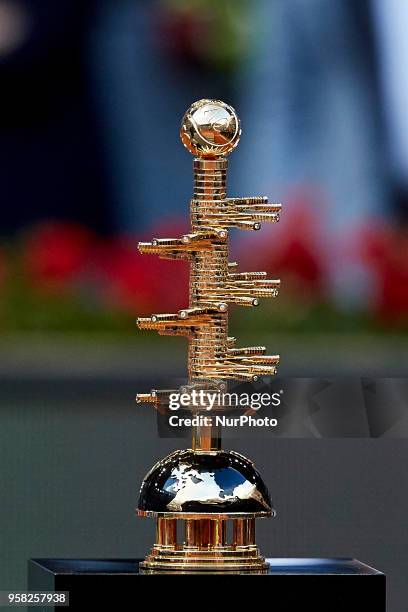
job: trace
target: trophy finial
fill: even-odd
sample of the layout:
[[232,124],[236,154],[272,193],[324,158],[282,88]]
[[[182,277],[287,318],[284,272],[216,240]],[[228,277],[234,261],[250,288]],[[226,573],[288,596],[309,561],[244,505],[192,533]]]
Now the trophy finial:
[[183,117],[180,132],[181,139],[185,147],[196,157],[209,159],[227,156],[238,144],[241,134],[241,126],[237,113],[233,107],[219,100],[201,99],[190,106]]

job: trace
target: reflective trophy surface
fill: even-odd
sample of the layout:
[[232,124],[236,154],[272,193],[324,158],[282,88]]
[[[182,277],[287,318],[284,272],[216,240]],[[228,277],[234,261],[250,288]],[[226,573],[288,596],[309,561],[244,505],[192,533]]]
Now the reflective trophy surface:
[[[263,221],[275,222],[279,220],[281,204],[269,204],[267,197],[228,198],[226,192],[227,156],[238,144],[241,134],[240,121],[234,109],[222,101],[205,99],[194,103],[183,116],[180,134],[184,146],[194,155],[193,166],[194,191],[190,204],[191,231],[177,238],[155,238],[150,242],[141,242],[138,246],[141,253],[156,254],[162,258],[188,261],[190,265],[189,306],[173,314],[157,314],[137,319],[139,329],[156,330],[159,334],[185,336],[188,341],[188,383],[178,390],[155,390],[137,396],[137,403],[154,403],[160,411],[167,411],[170,394],[176,392],[190,394],[194,391],[204,391],[200,405],[190,405],[192,416],[207,413],[208,404],[204,398],[227,389],[227,380],[256,381],[262,376],[275,375],[279,357],[265,355],[265,346],[238,348],[234,337],[228,335],[228,303],[252,307],[257,306],[261,297],[277,297],[280,281],[267,279],[265,272],[238,272],[236,262],[229,262],[229,229],[259,230]],[[143,480],[137,511],[138,516],[157,518],[156,543],[139,568],[146,573],[163,572],[266,572],[268,567],[255,542],[255,519],[274,516],[274,512],[268,490],[253,463],[237,452],[221,450],[221,433],[218,427],[211,425],[193,426],[191,449],[177,450],[155,464]],[[224,405],[211,402],[215,411],[223,411]]]

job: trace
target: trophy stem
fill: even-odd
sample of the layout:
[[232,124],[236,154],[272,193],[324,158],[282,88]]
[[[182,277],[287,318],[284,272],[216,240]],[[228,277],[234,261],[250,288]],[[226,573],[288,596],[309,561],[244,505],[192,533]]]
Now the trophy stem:
[[221,427],[212,425],[206,426],[202,425],[193,427],[192,436],[192,449],[196,451],[217,451],[221,449]]
[[[219,287],[225,286],[228,276],[228,257],[229,253],[228,232],[224,230],[222,237],[217,238],[215,233],[211,240],[211,248],[200,249],[192,253],[190,269],[189,296],[190,308],[205,308],[212,307],[213,313],[206,323],[196,328],[189,338],[188,365],[190,382],[211,378],[222,379],[222,374],[216,366],[227,350],[228,326],[227,304],[220,296]],[[192,233],[200,232],[209,225],[217,227],[217,220],[225,208],[227,159],[208,160],[204,159],[194,159],[193,165],[194,187],[194,196],[190,206],[191,228]]]

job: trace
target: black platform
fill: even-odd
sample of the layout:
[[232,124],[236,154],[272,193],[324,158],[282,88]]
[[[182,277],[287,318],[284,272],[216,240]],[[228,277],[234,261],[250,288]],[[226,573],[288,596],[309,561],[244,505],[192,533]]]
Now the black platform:
[[[28,591],[70,591],[70,609],[96,609],[103,606],[111,606],[115,609],[140,606],[146,607],[150,599],[152,605],[163,603],[170,606],[187,607],[193,612],[196,607],[218,608],[227,605],[243,605],[243,597],[252,599],[252,607],[270,607],[285,612],[309,608],[314,611],[337,612],[385,611],[385,574],[354,559],[318,559],[302,558],[292,559],[274,558],[268,560],[270,566],[268,574],[169,574],[145,575],[139,573],[138,559],[89,560],[55,559],[31,559],[28,564]],[[182,581],[188,581],[188,590],[184,591]],[[196,589],[197,601],[194,601],[194,592],[191,588]]]

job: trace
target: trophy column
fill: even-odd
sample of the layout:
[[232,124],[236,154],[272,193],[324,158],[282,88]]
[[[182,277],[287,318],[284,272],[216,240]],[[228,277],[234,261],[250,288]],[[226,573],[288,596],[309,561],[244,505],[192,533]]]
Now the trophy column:
[[[189,307],[174,314],[157,314],[137,319],[140,329],[155,329],[161,334],[186,336],[189,342],[188,361],[189,383],[183,387],[183,393],[198,389],[208,394],[224,390],[228,379],[252,381],[263,375],[275,375],[279,356],[266,356],[263,346],[237,348],[233,337],[228,336],[228,303],[257,307],[260,297],[276,297],[280,281],[267,279],[265,272],[236,272],[236,264],[229,262],[229,227],[258,231],[261,221],[279,221],[280,204],[268,204],[267,197],[226,198],[227,155],[237,146],[241,133],[240,122],[233,108],[221,101],[201,100],[192,105],[184,115],[180,133],[183,144],[195,157],[193,163],[194,189],[190,207],[191,232],[178,238],[158,239],[138,244],[141,253],[153,253],[166,258],[187,260],[190,264]],[[264,572],[268,568],[255,543],[255,519],[273,516],[274,512],[266,486],[251,461],[236,452],[221,450],[221,435],[218,427],[207,425],[193,428],[191,449],[176,451],[157,463],[143,480],[137,511],[138,516],[154,516],[157,521],[156,542],[151,552],[140,565],[144,572],[185,571]],[[153,403],[162,408],[167,408],[170,391],[153,391],[149,394],[139,394],[136,401]],[[205,399],[200,406],[191,406],[192,414],[201,414],[207,407]],[[213,409],[223,410],[222,402]]]

